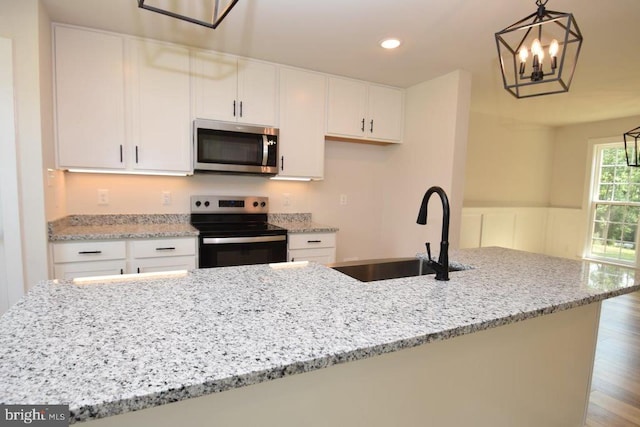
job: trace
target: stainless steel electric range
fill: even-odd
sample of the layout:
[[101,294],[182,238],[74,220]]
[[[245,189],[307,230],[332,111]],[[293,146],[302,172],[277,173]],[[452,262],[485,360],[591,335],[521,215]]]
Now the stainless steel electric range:
[[238,196],[208,196],[191,196],[191,224],[199,230],[199,268],[204,268],[280,262],[286,261],[287,251],[287,230],[267,223],[268,203],[268,197]]

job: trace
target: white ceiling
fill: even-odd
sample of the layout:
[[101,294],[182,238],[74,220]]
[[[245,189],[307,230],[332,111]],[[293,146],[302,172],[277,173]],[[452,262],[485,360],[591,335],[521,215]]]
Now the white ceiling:
[[[498,64],[494,33],[536,11],[535,0],[321,0],[240,0],[216,31],[137,8],[137,0],[41,0],[53,21],[68,23],[163,40],[392,85],[406,87],[460,69],[471,71],[473,77],[472,110],[512,119],[554,126],[640,115],[640,18],[640,0],[549,0],[546,9],[573,13],[585,39],[570,92],[561,94],[518,100],[503,89]],[[385,51],[378,46],[378,40],[392,35],[403,40],[403,45],[394,51]]]

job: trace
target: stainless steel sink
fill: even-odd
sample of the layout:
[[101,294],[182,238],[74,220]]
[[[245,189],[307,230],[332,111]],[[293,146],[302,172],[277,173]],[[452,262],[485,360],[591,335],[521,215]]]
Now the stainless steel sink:
[[[367,282],[397,278],[408,277],[423,275],[435,274],[435,270],[432,269],[425,260],[414,258],[393,258],[389,259],[377,259],[338,263],[327,265],[330,267],[347,275],[363,282]],[[457,271],[453,267],[449,271]]]

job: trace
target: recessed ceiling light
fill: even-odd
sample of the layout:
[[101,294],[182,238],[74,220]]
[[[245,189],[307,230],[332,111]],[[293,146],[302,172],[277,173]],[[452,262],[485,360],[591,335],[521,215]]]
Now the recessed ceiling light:
[[387,38],[389,39],[385,39],[380,42],[380,46],[386,49],[393,49],[397,48],[401,44],[400,40],[393,38]]

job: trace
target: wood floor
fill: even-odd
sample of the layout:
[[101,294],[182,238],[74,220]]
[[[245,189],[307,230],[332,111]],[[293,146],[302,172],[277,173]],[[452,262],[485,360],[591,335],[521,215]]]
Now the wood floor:
[[592,384],[586,427],[623,427],[640,426],[640,291],[603,301]]

